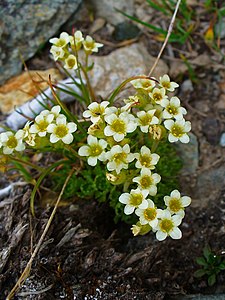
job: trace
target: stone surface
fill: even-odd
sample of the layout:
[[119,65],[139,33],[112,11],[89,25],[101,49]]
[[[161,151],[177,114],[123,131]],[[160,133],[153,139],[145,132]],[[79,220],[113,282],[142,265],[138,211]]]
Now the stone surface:
[[190,142],[188,144],[180,143],[176,143],[175,147],[176,146],[178,153],[180,156],[183,162],[182,174],[184,175],[188,174],[189,175],[195,174],[197,170],[199,162],[199,155],[198,142],[197,138],[193,133],[189,133],[190,138]]
[[13,111],[15,106],[19,106],[33,98],[40,93],[40,90],[44,90],[48,88],[48,79],[50,74],[52,82],[56,82],[62,78],[62,76],[57,69],[52,68],[44,71],[40,71],[38,70],[34,71],[24,72],[20,75],[14,77],[7,81],[7,83],[0,87],[0,109],[3,114],[7,114]]
[[100,17],[104,18],[110,23],[114,25],[124,21],[127,18],[115,10],[115,8],[116,8],[128,14],[133,16],[134,12],[134,0],[128,0],[124,1],[118,0],[89,0],[93,8],[96,17]]
[[222,134],[220,138],[220,145],[221,147],[225,147],[225,132],[223,133]]
[[26,60],[32,57],[37,51],[49,38],[55,34],[62,24],[66,22],[68,18],[74,14],[82,0],[62,0],[52,1],[48,0],[44,1],[30,0],[29,1],[23,0],[18,1],[12,0],[5,0],[0,2],[0,84],[12,76],[20,73],[22,66],[22,60]]
[[210,144],[215,146],[216,145],[219,143],[221,130],[220,127],[220,125],[217,119],[209,117],[203,120],[203,122],[202,131],[205,136],[207,140]]
[[[95,64],[93,69],[90,73],[91,82],[97,95],[99,95],[105,99],[121,82],[130,77],[148,73],[155,60],[155,58],[150,55],[142,44],[132,44],[131,46],[127,46],[123,48],[118,49],[106,56],[98,57],[92,57]],[[152,75],[156,78],[168,72],[168,66],[161,60],[160,60],[157,67]],[[129,83],[127,87],[131,86]]]
[[196,197],[198,200],[198,206],[206,207],[210,201],[214,201],[220,196],[221,192],[225,185],[225,165],[224,163],[219,166],[220,167],[208,169],[199,174],[197,178],[196,189]]
[[125,21],[125,22],[120,23],[115,26],[115,30],[113,34],[114,39],[117,41],[121,41],[126,40],[133,39],[137,37],[140,31],[138,27],[135,25],[129,22]]

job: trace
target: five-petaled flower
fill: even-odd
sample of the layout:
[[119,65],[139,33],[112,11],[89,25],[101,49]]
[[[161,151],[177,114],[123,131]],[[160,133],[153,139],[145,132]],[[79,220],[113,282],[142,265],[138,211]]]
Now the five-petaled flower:
[[124,208],[124,213],[127,215],[129,215],[133,213],[136,207],[137,208],[144,209],[148,207],[148,202],[146,199],[148,192],[143,190],[140,190],[138,187],[136,190],[132,189],[130,193],[124,193],[120,195],[119,200],[121,203],[126,204]]
[[87,54],[91,54],[93,52],[98,52],[98,48],[102,47],[103,45],[103,44],[95,42],[91,36],[87,35],[85,40],[82,42],[84,47],[84,49],[86,53]]
[[133,80],[132,79],[131,83],[134,87],[136,89],[143,89],[149,92],[152,91],[152,90],[155,86],[155,81],[147,78],[146,79],[144,78],[141,78]]
[[76,131],[77,129],[77,125],[73,122],[69,122],[68,124],[65,116],[63,117],[59,116],[58,118],[57,116],[55,123],[49,124],[47,128],[47,132],[50,133],[50,141],[51,143],[55,143],[61,140],[63,143],[68,144],[72,143],[73,139],[73,137],[72,133]]
[[154,88],[149,94],[150,97],[153,101],[154,102],[158,104],[161,104],[161,102],[163,99],[167,99],[169,97],[166,94],[166,90],[163,88]]
[[117,142],[119,142],[123,140],[127,133],[130,133],[136,130],[137,124],[135,118],[132,114],[130,114],[127,112],[122,112],[121,114],[117,115],[113,113],[105,116],[105,120],[108,124],[105,128],[103,133],[107,136],[113,136],[114,140]]
[[140,174],[140,176],[133,178],[133,182],[134,182],[138,183],[139,187],[140,188],[147,191],[151,196],[155,196],[157,192],[157,186],[156,188],[157,183],[159,183],[161,179],[161,177],[159,174],[155,173],[152,174],[150,169],[146,168],[142,168]]
[[25,150],[25,146],[23,142],[23,135],[24,137],[22,130],[19,131],[15,134],[9,131],[4,132],[0,134],[0,146],[3,147],[3,153],[6,154],[11,154],[15,151],[19,151],[18,152]]
[[160,86],[171,92],[173,92],[175,89],[176,88],[179,86],[176,82],[171,82],[169,76],[166,74],[161,77],[159,77],[159,82],[160,80],[159,86]]
[[135,214],[140,217],[139,218],[140,224],[143,225],[149,224],[154,230],[158,224],[158,216],[161,211],[161,209],[157,209],[157,208],[152,200],[148,199],[147,200],[147,206],[143,208],[141,207],[140,207],[135,210]]
[[42,137],[46,136],[47,132],[47,128],[52,122],[54,118],[54,115],[50,113],[51,114],[46,113],[46,115],[41,114],[39,115],[35,118],[35,122],[30,128],[30,133],[38,134],[41,138]]
[[160,157],[159,155],[155,153],[151,153],[151,151],[148,147],[144,146],[142,146],[140,150],[140,153],[137,153],[135,154],[137,161],[135,165],[136,168],[147,168],[151,170],[156,168],[155,167],[155,166],[158,162]]
[[92,123],[95,123],[99,121],[101,117],[103,117],[104,116],[106,107],[110,104],[109,103],[108,101],[104,101],[100,103],[96,102],[92,102],[88,107],[88,110],[86,110],[83,112],[83,116],[86,118],[90,118]]
[[107,146],[107,142],[103,139],[98,140],[97,138],[91,135],[90,134],[87,138],[87,141],[88,145],[85,145],[79,148],[78,154],[81,156],[86,156],[88,157],[87,161],[89,165],[94,166],[97,164],[97,160],[104,161],[106,160],[105,155],[105,150]]
[[183,218],[185,214],[184,212],[184,208],[191,204],[191,198],[187,196],[185,196],[181,197],[180,192],[177,190],[173,190],[170,195],[171,196],[164,196],[164,201],[167,207],[171,214],[177,214],[181,216]]
[[120,145],[116,145],[112,147],[110,151],[106,152],[106,158],[108,161],[107,165],[107,169],[110,171],[114,171],[115,170],[118,175],[122,169],[128,169],[128,164],[134,160],[135,156],[134,154],[130,153],[130,146],[127,144],[125,144],[122,148]]
[[141,131],[145,133],[147,133],[149,130],[150,125],[154,125],[159,123],[159,119],[154,115],[156,111],[157,110],[154,109],[150,110],[146,111],[148,112],[142,111],[137,112],[137,122],[140,127]]
[[163,99],[161,102],[162,107],[164,107],[165,108],[162,115],[164,119],[168,119],[175,118],[176,120],[180,120],[183,119],[183,114],[184,116],[187,112],[186,109],[180,106],[180,101],[178,97],[171,97],[171,99],[170,100],[166,99]]
[[168,120],[164,121],[165,128],[166,127],[169,131],[169,133],[168,138],[171,143],[176,142],[179,140],[183,143],[188,143],[190,139],[187,133],[191,130],[191,125],[190,121],[186,121],[183,119],[175,121],[173,120]]
[[168,211],[170,210],[161,210],[158,215],[159,221],[157,227],[153,230],[156,231],[156,238],[160,241],[161,241],[165,240],[167,236],[169,236],[174,239],[179,239],[182,237],[182,233],[178,227],[181,224],[182,218],[180,215],[175,215],[171,216],[171,213]]

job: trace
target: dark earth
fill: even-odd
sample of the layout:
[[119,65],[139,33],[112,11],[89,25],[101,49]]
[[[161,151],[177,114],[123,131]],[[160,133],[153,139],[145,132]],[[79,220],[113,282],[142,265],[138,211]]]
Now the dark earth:
[[[224,149],[220,144],[220,137],[224,129],[225,112],[223,103],[221,107],[221,94],[225,92],[225,74],[222,56],[210,48],[198,35],[204,28],[200,27],[198,34],[193,34],[193,39],[199,43],[189,41],[184,45],[170,44],[169,48],[173,49],[174,58],[169,57],[169,51],[165,51],[162,59],[169,64],[175,59],[180,62],[179,53],[183,51],[193,58],[203,53],[216,59],[215,63],[222,68],[205,65],[193,65],[194,79],[190,76],[190,71],[185,71],[175,78],[181,86],[178,93],[188,111],[188,118],[192,123],[192,131],[199,141],[199,166],[195,174],[180,174],[181,191],[193,197],[193,203],[186,211],[186,215],[181,227],[183,235],[181,240],[173,240],[169,238],[162,242],[158,242],[153,233],[138,237],[133,237],[129,225],[122,222],[115,224],[113,211],[107,203],[100,204],[95,201],[74,199],[64,200],[58,209],[50,229],[34,262],[29,277],[17,293],[14,299],[149,299],[153,300],[170,299],[188,299],[185,295],[196,295],[196,300],[199,295],[224,295],[225,300],[225,270],[219,273],[213,286],[207,286],[207,275],[197,279],[194,274],[200,267],[196,262],[196,258],[202,256],[204,247],[209,244],[214,254],[225,260],[225,188],[213,192],[216,197],[202,200],[196,187],[196,180],[203,171],[214,171],[224,166]],[[30,195],[33,187],[27,185],[15,188],[11,194],[0,202],[0,247],[1,251],[0,270],[0,299],[5,299],[24,269],[50,215],[52,208],[48,200],[36,201],[35,206],[36,218],[32,217],[30,211]],[[50,45],[48,43],[45,48],[26,64],[31,68],[47,68],[53,64],[48,55]],[[96,40],[107,40],[108,44],[100,54],[105,55],[114,50],[118,42],[104,26],[93,35]],[[161,44],[153,38],[150,46],[149,33],[143,28],[136,39],[144,41],[151,55],[156,56]],[[74,25],[87,33],[91,25],[90,21],[79,22]],[[188,79],[194,89],[184,89],[181,84]],[[72,30],[71,21],[59,31]],[[7,186],[7,177],[1,177],[1,187]],[[225,41],[221,39],[220,48],[224,48]],[[208,21],[206,14],[201,21]]]

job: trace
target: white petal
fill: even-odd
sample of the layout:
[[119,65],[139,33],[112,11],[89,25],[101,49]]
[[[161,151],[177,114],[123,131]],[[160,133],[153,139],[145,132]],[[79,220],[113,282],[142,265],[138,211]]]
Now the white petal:
[[149,189],[149,193],[151,196],[155,196],[157,193],[157,187],[155,186],[151,186]]
[[149,224],[152,228],[156,228],[156,227],[158,224],[158,219],[157,218],[149,222]]
[[54,132],[55,127],[56,129],[56,124],[49,124],[47,128],[47,132],[51,133]]
[[130,198],[130,194],[128,193],[124,193],[122,194],[121,194],[119,198],[119,202],[124,203],[122,204],[127,204],[128,203]]
[[173,190],[171,193],[171,197],[174,198],[175,198],[179,199],[180,197],[181,196],[179,191],[177,190]]
[[192,122],[188,121],[186,122],[185,123],[185,127],[184,125],[185,132],[189,132],[191,129],[191,123]]
[[173,97],[170,99],[170,103],[175,106],[178,107],[180,106],[180,101],[178,97]]
[[97,158],[95,157],[89,157],[87,161],[90,166],[96,166],[97,162]]
[[67,124],[67,128],[68,128],[70,133],[75,132],[77,130],[77,126],[74,122],[70,122]]
[[106,126],[104,130],[104,134],[107,136],[111,136],[114,135],[114,130],[113,132],[110,126]]
[[145,198],[145,200],[143,200],[141,204],[139,206],[140,209],[144,209],[148,208],[148,202]]
[[135,208],[134,206],[126,205],[124,209],[124,213],[127,215],[129,215],[133,213]]
[[62,138],[62,141],[66,144],[70,144],[73,140],[73,135],[69,133],[70,134],[68,134]]
[[181,138],[180,136],[180,141],[183,143],[189,143],[190,139],[188,135],[186,134],[184,134]]
[[78,155],[83,156],[89,156],[89,150],[90,150],[89,146],[85,145],[81,147],[80,147],[78,151]]
[[180,225],[182,221],[182,217],[179,215],[173,215],[172,218],[172,220],[175,226],[179,226]]
[[190,205],[191,201],[191,198],[187,196],[183,196],[182,198],[181,196],[182,206],[184,207],[188,207],[186,206]]
[[162,241],[166,239],[167,235],[166,233],[161,231],[157,231],[156,234],[156,236],[157,240]]
[[50,137],[50,141],[51,143],[55,143],[59,141],[60,140],[55,134],[51,134]]
[[167,129],[170,130],[174,124],[174,121],[172,120],[168,120],[164,121],[164,124]]
[[3,153],[5,154],[9,154],[13,153],[13,151],[14,149],[6,147],[3,148]]
[[182,233],[180,229],[176,227],[168,234],[172,237],[170,238],[176,239],[180,239],[182,237]]
[[89,145],[93,144],[97,144],[98,142],[97,138],[91,135],[88,135],[87,140],[87,141]]
[[168,138],[169,142],[174,143],[172,142],[177,142],[178,140],[178,138],[174,136],[170,133],[169,132]]

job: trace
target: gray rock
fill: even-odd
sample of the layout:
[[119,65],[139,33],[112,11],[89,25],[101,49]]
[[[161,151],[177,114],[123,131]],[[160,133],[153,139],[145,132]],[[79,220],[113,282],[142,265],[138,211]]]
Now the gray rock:
[[124,21],[127,18],[115,10],[115,8],[116,8],[128,14],[133,16],[134,12],[134,1],[132,0],[120,1],[122,0],[89,0],[92,5],[95,12],[96,17],[100,17],[104,18],[110,23],[114,25]]
[[174,297],[174,300],[224,300],[225,298],[225,294],[206,295],[198,294],[193,295],[195,294],[191,295],[185,295]]
[[223,133],[222,134],[220,138],[220,145],[221,147],[225,147],[225,132]]
[[220,194],[225,185],[225,164],[223,163],[217,168],[208,169],[199,174],[197,178],[196,189],[196,197],[199,201],[198,206],[206,207],[210,201],[215,201]]
[[120,23],[116,25],[115,30],[113,34],[114,39],[117,41],[121,41],[126,40],[133,39],[137,37],[140,31],[138,27],[135,25],[129,22],[125,21],[125,22]]
[[183,162],[182,174],[189,174],[187,175],[195,174],[197,170],[199,161],[199,156],[198,141],[196,136],[192,133],[189,134],[190,138],[190,142],[188,144],[178,143],[175,145],[180,156]]
[[32,57],[37,51],[49,38],[55,34],[62,24],[66,22],[76,11],[82,0],[61,0],[53,1],[47,0],[43,1],[31,0],[22,0],[18,1],[12,0],[5,0],[0,2],[0,85],[10,77],[19,73],[22,68],[22,59],[26,60]]
[[[148,74],[151,67],[155,61],[156,58],[152,57],[147,51],[142,43],[137,43],[126,47],[120,48],[112,52],[106,56],[100,56],[92,57],[92,61],[94,62],[94,67],[90,73],[91,84],[96,92],[96,95],[100,95],[101,97],[106,98],[117,86],[130,77],[139,75]],[[160,60],[158,64],[152,75],[157,78],[168,72],[168,67],[164,61]],[[132,94],[128,90],[126,93],[120,94],[120,97],[126,97]],[[131,84],[127,84],[126,88],[127,87],[131,87]]]

